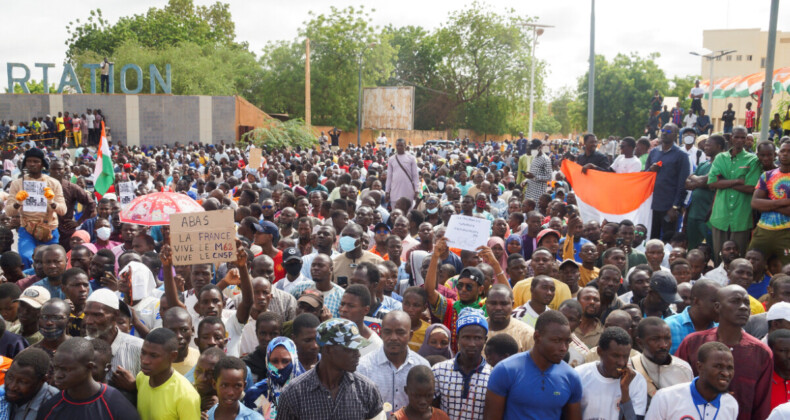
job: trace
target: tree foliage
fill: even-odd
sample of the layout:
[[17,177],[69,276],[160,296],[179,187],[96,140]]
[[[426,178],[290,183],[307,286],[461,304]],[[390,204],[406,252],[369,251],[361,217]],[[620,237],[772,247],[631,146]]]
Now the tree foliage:
[[[29,90],[31,94],[45,94],[43,80],[39,80],[30,79],[26,83]],[[20,94],[24,92],[21,85],[18,83],[14,83],[14,93]],[[57,88],[54,83],[50,83],[50,92],[55,92]],[[10,93],[8,88],[4,88],[6,93]]]
[[241,144],[251,144],[257,147],[270,149],[286,147],[296,147],[309,148],[317,145],[317,139],[311,129],[306,126],[304,120],[298,119],[294,119],[284,122],[277,120],[272,120],[268,126],[257,128],[244,134],[241,139]]
[[81,53],[90,51],[102,56],[112,56],[118,48],[128,41],[133,40],[142,47],[159,49],[184,42],[189,42],[201,45],[235,45],[246,49],[246,44],[235,44],[235,26],[229,10],[229,4],[217,2],[209,6],[195,6],[192,0],[170,0],[163,9],[151,8],[146,13],[121,18],[112,25],[103,15],[101,9],[91,10],[86,20],[82,22],[79,18],[67,24],[68,37],[65,43],[68,48],[66,54],[68,59],[72,59]]
[[[618,54],[610,62],[603,56],[595,56],[595,62],[594,131],[600,136],[618,135],[623,136],[635,136],[643,133],[649,117],[649,105],[655,89],[667,93],[669,85],[664,71],[659,68],[654,60],[659,56],[656,52],[643,57],[633,53],[629,55]],[[576,109],[577,117],[586,125],[588,86],[588,73],[578,79],[578,100],[581,106]]]

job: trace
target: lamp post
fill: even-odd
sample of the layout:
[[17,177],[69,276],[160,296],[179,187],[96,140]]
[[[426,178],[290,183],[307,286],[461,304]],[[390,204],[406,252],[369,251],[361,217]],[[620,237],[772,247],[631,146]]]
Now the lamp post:
[[357,133],[357,142],[358,148],[361,147],[361,133],[362,91],[362,57],[367,49],[373,47],[377,45],[377,43],[373,42],[365,45],[358,55],[358,64],[359,68],[358,77],[358,98]]
[[593,133],[594,125],[594,117],[595,71],[595,0],[591,0],[590,42],[589,55],[588,86],[587,133]]
[[544,25],[532,23],[524,23],[523,26],[531,27],[533,33],[532,40],[531,57],[530,96],[528,139],[532,140],[533,132],[533,119],[534,97],[534,86],[535,70],[536,66],[535,61],[535,51],[537,43],[537,37],[541,35],[544,31],[544,28],[551,28],[551,25]]
[[708,112],[709,118],[713,118],[712,115],[714,84],[713,77],[714,61],[720,58],[730,54],[736,52],[736,50],[717,50],[707,54],[702,54],[695,52],[690,52],[691,55],[698,56],[705,59],[709,61],[709,87],[710,89],[708,101]]

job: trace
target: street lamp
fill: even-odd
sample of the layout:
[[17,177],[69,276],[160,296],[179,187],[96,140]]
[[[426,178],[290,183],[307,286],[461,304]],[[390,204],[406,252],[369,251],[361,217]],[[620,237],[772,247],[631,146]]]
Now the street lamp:
[[362,95],[362,57],[367,49],[373,47],[377,45],[374,41],[365,45],[363,49],[359,52],[358,59],[359,70],[358,75],[358,104],[357,127],[357,142],[358,148],[361,147],[361,142],[360,138],[361,134],[361,129]]
[[736,50],[716,50],[718,51],[713,51],[707,54],[702,54],[695,52],[690,52],[691,55],[698,56],[705,59],[709,61],[709,89],[710,87],[708,110],[707,112],[710,118],[712,118],[712,111],[714,86],[713,75],[714,61],[722,57],[730,54],[736,52]]
[[531,67],[530,90],[529,126],[528,135],[528,139],[532,140],[533,132],[533,118],[534,98],[534,94],[535,62],[535,51],[537,43],[537,37],[541,35],[544,32],[544,28],[551,28],[554,26],[548,25],[544,25],[532,23],[524,23],[523,26],[531,27],[533,32],[531,54]]

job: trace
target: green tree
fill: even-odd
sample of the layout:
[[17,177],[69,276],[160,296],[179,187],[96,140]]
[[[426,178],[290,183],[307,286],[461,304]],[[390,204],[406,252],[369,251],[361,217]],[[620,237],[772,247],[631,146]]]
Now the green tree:
[[346,130],[356,128],[357,122],[358,70],[362,62],[362,87],[379,85],[389,78],[394,68],[396,50],[390,43],[390,35],[376,30],[371,23],[370,12],[363,7],[339,9],[332,6],[329,14],[310,14],[311,18],[298,33],[299,37],[291,42],[281,41],[267,45],[260,60],[264,73],[260,96],[264,110],[285,113],[297,117],[304,117],[304,39],[309,38],[311,42],[311,94],[312,124],[317,125],[334,125]]
[[296,147],[309,148],[317,144],[317,138],[309,127],[306,126],[304,120],[298,119],[293,119],[285,122],[277,120],[272,120],[267,126],[258,128],[244,134],[240,140],[243,145],[250,144],[260,148],[265,148],[270,150],[285,147]]
[[569,88],[566,87],[561,90],[550,103],[549,107],[551,115],[559,124],[559,128],[556,132],[567,134],[579,130],[580,126],[573,120],[572,109],[572,105],[576,99],[575,92]]
[[[27,86],[31,94],[45,94],[43,80],[39,81],[32,79],[27,81]],[[24,93],[21,86],[17,82],[14,86],[14,93],[19,94]],[[55,92],[57,88],[54,83],[50,83],[50,92]],[[5,90],[6,93],[10,93],[7,87]]]
[[117,48],[130,40],[136,41],[141,47],[159,49],[183,42],[189,42],[201,45],[234,45],[241,48],[246,48],[247,44],[235,44],[235,25],[232,20],[228,4],[217,2],[209,6],[195,6],[192,0],[170,0],[163,9],[151,8],[146,13],[120,18],[115,24],[111,24],[103,15],[101,9],[91,10],[85,22],[77,19],[67,24],[68,37],[65,43],[67,47],[66,57],[72,59],[81,53],[91,51],[101,56],[112,56]]
[[[659,54],[653,53],[643,57],[633,53],[629,55],[618,54],[609,62],[602,56],[596,56],[594,122],[595,133],[600,137],[612,135],[625,136],[640,136],[648,122],[650,100],[655,89],[664,92],[668,92],[668,82],[664,71],[659,68],[655,61]],[[578,100],[581,105],[576,111],[586,126],[588,75],[587,73],[578,80]]]
[[691,99],[689,96],[691,90],[694,86],[696,80],[699,80],[699,76],[693,75],[687,76],[675,76],[669,81],[670,89],[666,96],[678,97],[681,107],[685,110],[689,109],[691,104]]

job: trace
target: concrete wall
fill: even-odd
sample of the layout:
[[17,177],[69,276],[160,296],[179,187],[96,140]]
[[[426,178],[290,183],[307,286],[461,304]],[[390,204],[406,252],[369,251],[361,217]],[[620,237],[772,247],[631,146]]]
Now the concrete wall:
[[34,117],[54,115],[62,111],[83,114],[88,109],[101,109],[107,120],[108,134],[115,144],[142,145],[151,145],[172,144],[177,141],[181,142],[198,141],[209,143],[218,143],[222,140],[235,141],[237,134],[236,122],[237,120],[236,97],[232,96],[212,97],[204,96],[97,94],[68,94],[64,95],[28,94],[0,94],[0,120],[27,121]]

